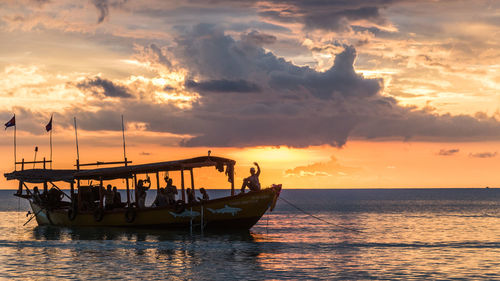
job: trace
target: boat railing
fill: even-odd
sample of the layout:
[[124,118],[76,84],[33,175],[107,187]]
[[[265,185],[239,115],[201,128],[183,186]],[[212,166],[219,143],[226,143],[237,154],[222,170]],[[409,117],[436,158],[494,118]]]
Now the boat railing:
[[46,165],[53,162],[51,161],[53,160],[46,160],[45,156],[43,159],[44,160],[34,161],[25,161],[23,157],[22,160],[22,161],[15,162],[17,168],[17,165],[21,165],[21,170],[24,170],[25,166],[25,165],[29,164],[33,164],[33,169],[34,169],[36,164],[43,164],[43,169],[46,169]]

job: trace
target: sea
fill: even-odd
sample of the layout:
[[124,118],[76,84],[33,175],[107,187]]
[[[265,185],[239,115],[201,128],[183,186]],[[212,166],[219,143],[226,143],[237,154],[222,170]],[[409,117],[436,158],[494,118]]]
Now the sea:
[[[34,220],[25,225],[29,208],[25,200],[13,197],[14,190],[0,190],[0,280],[500,280],[500,189],[469,189],[284,189],[274,211],[266,213],[258,223],[248,231],[232,232],[209,232],[198,229],[177,230],[97,228],[70,228],[38,226]],[[210,197],[227,196],[228,190],[209,190]],[[150,190],[149,203],[155,197]]]

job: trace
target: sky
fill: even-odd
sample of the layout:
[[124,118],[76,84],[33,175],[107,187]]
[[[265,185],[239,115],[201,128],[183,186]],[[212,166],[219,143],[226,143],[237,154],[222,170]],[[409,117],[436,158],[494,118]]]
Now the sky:
[[[75,163],[76,155],[73,119],[77,119],[81,162],[116,161],[123,159],[121,114],[125,121],[128,159],[137,164],[205,155],[209,149],[213,154],[237,160],[236,179],[238,184],[255,161],[261,165],[261,184],[283,183],[285,188],[362,188],[471,187],[500,186],[499,160],[500,130],[500,1],[383,0],[361,1],[310,1],[288,0],[248,1],[60,0],[2,0],[0,6],[0,119],[8,122],[15,113],[17,124],[17,159],[34,160],[34,146],[39,146],[38,159],[50,157],[49,138],[45,126],[53,114],[53,168],[70,168]],[[0,137],[0,172],[5,173],[14,170],[13,128],[7,128]],[[204,170],[200,174],[204,187],[227,188],[223,175]],[[11,189],[17,185],[1,177],[0,185]]]

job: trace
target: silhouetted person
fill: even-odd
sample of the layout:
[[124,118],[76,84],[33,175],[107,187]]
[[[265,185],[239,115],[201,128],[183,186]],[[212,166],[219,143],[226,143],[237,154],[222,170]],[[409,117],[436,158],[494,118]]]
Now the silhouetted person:
[[42,200],[41,201],[41,196],[39,190],[37,186],[36,185],[33,189],[33,202],[39,205],[40,205]]
[[105,193],[104,191],[105,203],[105,209],[107,210],[111,210],[114,206],[114,193],[110,184],[108,184]]
[[157,195],[154,202],[153,201],[153,206],[158,207],[162,207],[167,205],[168,204],[164,188],[160,188],[157,193]]
[[172,179],[167,176],[165,178],[167,185],[165,189],[165,193],[168,205],[174,205],[176,200],[176,195],[178,194],[177,187],[173,185],[172,180]]
[[[139,208],[144,208],[146,199],[147,191],[150,187],[151,183],[149,179],[145,179],[147,180],[139,180],[136,187],[137,191],[137,204]],[[146,186],[145,187],[144,182],[148,182],[148,185]]]
[[204,188],[200,188],[200,192],[202,196],[202,198],[198,197],[198,200],[201,202],[208,201],[209,199],[209,197],[205,189]]
[[195,203],[197,202],[195,198],[194,191],[194,189],[187,188],[186,191],[187,196],[188,204]]
[[261,189],[260,182],[259,183],[260,168],[257,162],[254,162],[254,164],[257,168],[257,172],[256,172],[254,167],[250,168],[250,174],[252,174],[248,177],[243,179],[243,183],[241,188],[241,192],[244,193],[246,187],[247,187],[252,191],[257,191]]
[[116,208],[120,208],[123,207],[121,200],[121,195],[118,191],[116,186],[114,186],[113,189],[113,203]]

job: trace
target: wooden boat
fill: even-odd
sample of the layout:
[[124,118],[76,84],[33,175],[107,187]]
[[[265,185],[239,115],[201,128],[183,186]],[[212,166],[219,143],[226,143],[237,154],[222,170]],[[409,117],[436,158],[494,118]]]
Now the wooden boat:
[[[77,169],[71,170],[31,169],[24,169],[24,163],[21,170],[5,174],[6,180],[19,180],[19,189],[16,196],[29,200],[34,216],[38,224],[42,225],[95,227],[99,226],[112,227],[173,228],[186,228],[190,227],[231,229],[250,229],[264,214],[268,210],[273,210],[281,190],[281,185],[276,185],[256,191],[252,191],[235,195],[234,184],[234,169],[235,161],[230,159],[212,156],[204,156],[195,158],[138,165],[128,165],[129,161],[117,162],[97,162],[91,165],[121,164],[124,166],[83,170],[79,168],[90,164],[77,164]],[[137,198],[138,177],[148,174],[155,174],[158,191],[160,187],[159,172],[180,172],[181,182],[180,199],[174,204],[152,207],[139,207],[137,202],[132,202],[132,195]],[[220,172],[225,172],[231,187],[231,196],[209,200],[187,203],[184,176],[189,170],[191,181],[190,187],[194,187],[194,170],[198,168],[214,166]],[[104,207],[104,190],[105,182],[118,179],[126,179],[127,201],[120,206],[111,208]],[[44,191],[41,196],[26,184],[43,184]],[[69,195],[63,192],[56,184],[65,183],[70,185]],[[89,190],[95,194],[97,189],[97,200],[88,200]],[[80,183],[87,180],[99,182],[94,186],[90,185],[85,186]]]

